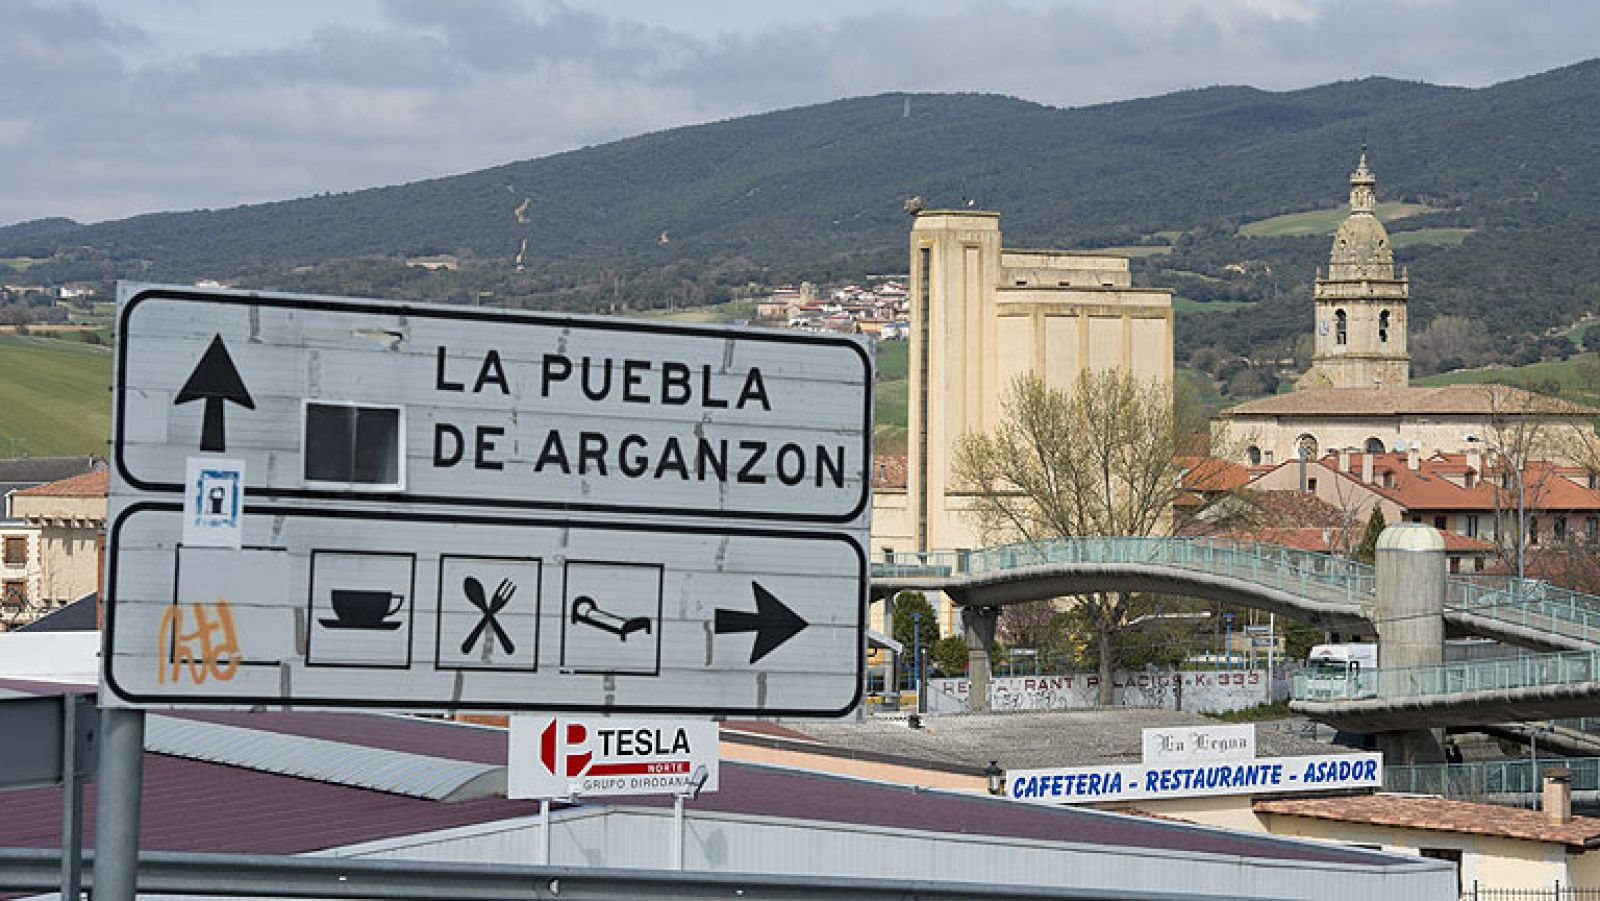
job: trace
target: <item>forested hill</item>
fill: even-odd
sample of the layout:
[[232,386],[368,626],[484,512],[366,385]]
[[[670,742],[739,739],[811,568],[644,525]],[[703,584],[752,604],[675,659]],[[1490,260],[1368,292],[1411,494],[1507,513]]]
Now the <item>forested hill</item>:
[[[1139,261],[1140,279],[1200,301],[1245,301],[1250,307],[1183,318],[1179,334],[1186,353],[1208,344],[1235,351],[1268,352],[1307,330],[1309,282],[1328,251],[1325,236],[1246,237],[1238,227],[1270,216],[1342,205],[1359,144],[1367,139],[1381,199],[1419,204],[1389,226],[1413,279],[1414,329],[1440,311],[1475,315],[1497,335],[1527,334],[1570,322],[1600,302],[1600,60],[1473,91],[1377,78],[1282,93],[1224,86],[1073,110],[984,95],[890,95],[853,99],[661,132],[535,160],[414,184],[213,211],[155,214],[86,226],[55,219],[0,230],[0,259],[32,258],[5,280],[218,279],[259,287],[590,309],[723,300],[752,282],[820,281],[905,268],[905,198],[920,194],[930,205],[997,209],[1010,246],[1172,245]],[[438,272],[404,266],[406,256],[458,257],[459,270]]]

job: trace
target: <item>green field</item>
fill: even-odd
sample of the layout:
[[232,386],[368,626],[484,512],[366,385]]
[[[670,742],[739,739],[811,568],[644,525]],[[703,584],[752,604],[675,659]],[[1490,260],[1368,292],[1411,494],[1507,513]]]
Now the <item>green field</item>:
[[902,454],[906,452],[906,427],[908,416],[908,365],[909,341],[875,341],[878,380],[874,387],[874,452],[881,454]]
[[1221,301],[1201,302],[1178,296],[1174,296],[1172,302],[1173,309],[1177,312],[1223,313],[1254,306],[1253,302],[1247,301]]
[[76,342],[0,333],[0,455],[50,456],[107,453],[110,423],[110,392],[112,356],[109,349]]
[[1473,233],[1474,229],[1460,228],[1432,228],[1397,232],[1390,235],[1393,246],[1398,249],[1421,245],[1429,245],[1452,246],[1460,244],[1465,238]]
[[[1273,217],[1244,224],[1239,228],[1239,235],[1247,237],[1283,237],[1317,235],[1331,235],[1348,214],[1348,209],[1342,206],[1336,208],[1310,211]],[[1379,203],[1376,211],[1380,220],[1387,222],[1437,210],[1426,205],[1397,203]]]
[[669,310],[651,310],[629,311],[626,315],[635,318],[701,324],[729,323],[740,320],[748,320],[754,317],[758,304],[756,300],[737,300],[722,304],[691,307]]
[[1499,383],[1521,386],[1556,384],[1561,386],[1559,397],[1578,403],[1600,407],[1600,357],[1592,353],[1576,354],[1565,361],[1549,360],[1524,366],[1460,370],[1413,379],[1412,384],[1424,386],[1459,384]]

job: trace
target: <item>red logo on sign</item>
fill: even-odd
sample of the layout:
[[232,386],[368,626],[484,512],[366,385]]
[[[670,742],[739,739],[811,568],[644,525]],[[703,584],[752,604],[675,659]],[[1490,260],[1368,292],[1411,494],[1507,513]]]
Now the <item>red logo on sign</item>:
[[[558,747],[560,723],[553,719],[541,733],[540,752],[541,761],[547,770],[554,775],[571,778],[582,774],[592,759],[592,752],[572,753],[572,749],[583,747],[588,742],[588,728],[580,723],[568,723],[566,731],[566,741]],[[560,757],[565,756],[564,774]]]

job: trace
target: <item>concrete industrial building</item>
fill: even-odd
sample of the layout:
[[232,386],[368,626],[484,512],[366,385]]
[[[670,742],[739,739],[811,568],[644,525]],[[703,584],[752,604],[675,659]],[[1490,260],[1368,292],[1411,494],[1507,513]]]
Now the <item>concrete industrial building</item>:
[[1103,253],[1005,249],[1002,244],[998,213],[967,210],[929,210],[916,213],[910,233],[910,346],[907,453],[903,488],[880,482],[874,493],[872,547],[875,556],[894,551],[956,551],[985,545],[965,514],[961,488],[953,473],[955,449],[962,435],[990,431],[1000,420],[1002,399],[1015,377],[1034,372],[1051,388],[1065,389],[1085,370],[1121,368],[1142,379],[1170,384],[1172,378],[1173,320],[1170,290],[1133,287],[1128,259]]

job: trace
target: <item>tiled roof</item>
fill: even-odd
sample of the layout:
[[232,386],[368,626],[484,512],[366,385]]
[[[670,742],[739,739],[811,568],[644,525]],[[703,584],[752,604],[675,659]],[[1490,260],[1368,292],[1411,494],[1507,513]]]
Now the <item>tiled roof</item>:
[[1249,470],[1240,464],[1214,457],[1180,457],[1175,461],[1182,471],[1182,485],[1184,489],[1197,492],[1230,491],[1243,486],[1250,480]]
[[1393,388],[1328,388],[1304,390],[1255,400],[1224,411],[1223,416],[1258,415],[1337,416],[1435,414],[1489,415],[1538,413],[1575,416],[1594,416],[1600,411],[1563,400],[1507,386],[1462,384],[1448,386]]
[[1600,818],[1576,817],[1566,824],[1552,823],[1542,812],[1523,809],[1422,796],[1371,794],[1336,797],[1314,797],[1262,800],[1254,803],[1254,812],[1348,822],[1504,837],[1561,844],[1580,849],[1600,840]]
[[104,462],[92,456],[76,456],[72,457],[29,457],[10,459],[0,459],[0,483],[16,483],[34,485],[65,479],[104,467]]
[[887,488],[907,488],[907,457],[903,455],[875,455],[873,459],[872,481],[874,489]]
[[44,484],[14,492],[13,496],[84,497],[105,497],[108,493],[109,472],[105,470],[99,470]]
[[[1410,469],[1405,453],[1372,454],[1373,481],[1363,486],[1411,511],[1445,510],[1482,511],[1516,508],[1515,479],[1509,488],[1499,488],[1500,469],[1483,459],[1469,489],[1449,476],[1460,478],[1473,470],[1466,462],[1466,455],[1438,453],[1419,460],[1417,469]],[[1600,491],[1572,481],[1573,468],[1542,461],[1530,461],[1522,472],[1528,510],[1600,510]],[[1351,454],[1348,471],[1340,471],[1336,454],[1327,454],[1316,465],[1359,483],[1363,474],[1363,454]]]

